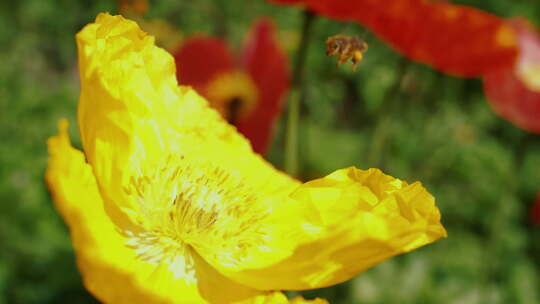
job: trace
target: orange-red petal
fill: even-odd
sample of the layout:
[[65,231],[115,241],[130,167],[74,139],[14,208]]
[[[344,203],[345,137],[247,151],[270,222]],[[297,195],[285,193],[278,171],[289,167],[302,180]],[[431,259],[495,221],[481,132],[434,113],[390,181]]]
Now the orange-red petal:
[[191,86],[200,93],[203,93],[206,85],[212,80],[220,74],[224,74],[233,70],[235,66],[235,61],[233,56],[227,45],[223,40],[216,38],[200,36],[187,39],[173,55],[177,66],[177,76],[178,80],[181,85],[187,85]]
[[254,110],[248,115],[238,121],[237,126],[240,132],[250,139],[253,147],[254,151],[262,154],[267,151],[272,137],[273,125],[281,112],[285,96],[290,86],[289,69],[287,57],[281,49],[275,36],[275,30],[274,25],[270,19],[260,19],[253,27],[245,43],[241,57],[241,65],[248,73],[252,78],[259,91],[259,99]]

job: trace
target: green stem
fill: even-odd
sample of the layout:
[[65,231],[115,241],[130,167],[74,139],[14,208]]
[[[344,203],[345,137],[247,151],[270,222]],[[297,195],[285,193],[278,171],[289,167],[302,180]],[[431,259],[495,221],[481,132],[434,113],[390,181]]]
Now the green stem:
[[293,69],[292,90],[288,105],[288,111],[286,137],[285,148],[285,157],[284,168],[285,172],[294,177],[297,177],[299,172],[298,149],[299,140],[298,133],[298,128],[300,116],[300,107],[305,95],[305,91],[303,79],[305,63],[313,21],[315,20],[315,16],[311,11],[304,11],[304,16],[302,28],[302,34],[298,52],[296,56]]
[[390,126],[392,118],[392,113],[396,107],[396,100],[400,90],[404,77],[406,74],[409,61],[404,58],[400,58],[396,80],[390,89],[386,93],[378,112],[376,116],[377,122],[373,135],[370,148],[367,159],[367,165],[371,167],[379,167],[380,165],[383,153],[390,130]]
[[307,55],[309,40],[311,35],[312,27],[316,15],[309,10],[305,10],[303,16],[303,21],[301,37],[297,55],[295,59],[293,70],[293,87],[299,88],[303,86],[303,73],[305,62]]
[[225,39],[228,35],[228,26],[227,19],[226,10],[228,3],[227,3],[223,1],[217,1],[214,7],[213,6],[214,22],[215,20],[214,27],[214,31],[216,36],[220,38]]
[[285,172],[294,177],[296,177],[298,173],[299,169],[298,160],[298,127],[300,107],[300,93],[296,90],[291,93],[289,101],[287,123],[286,145],[285,148]]

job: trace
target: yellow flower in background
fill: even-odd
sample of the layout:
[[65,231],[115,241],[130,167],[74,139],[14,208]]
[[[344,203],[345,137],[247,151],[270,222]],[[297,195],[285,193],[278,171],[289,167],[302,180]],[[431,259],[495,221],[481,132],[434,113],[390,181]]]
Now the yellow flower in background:
[[[286,296],[274,290],[319,288],[343,282],[381,261],[432,242],[446,235],[434,199],[418,182],[409,184],[384,174],[378,169],[362,170],[351,168],[339,170],[323,178],[302,184],[278,171],[251,150],[250,144],[191,88],[177,86],[173,58],[165,51],[154,46],[154,39],[140,30],[137,24],[122,17],[100,14],[95,22],[85,27],[77,36],[80,69],[81,91],[78,115],[84,153],[72,147],[67,134],[67,121],[60,122],[60,134],[49,139],[49,165],[46,175],[55,203],[68,225],[85,285],[97,298],[106,303],[288,303]],[[299,298],[290,301],[301,304],[304,300]]]

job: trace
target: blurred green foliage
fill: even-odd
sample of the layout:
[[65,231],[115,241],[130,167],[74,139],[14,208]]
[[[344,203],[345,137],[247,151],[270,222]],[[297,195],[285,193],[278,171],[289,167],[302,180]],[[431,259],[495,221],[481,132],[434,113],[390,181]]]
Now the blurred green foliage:
[[[540,141],[537,135],[528,134],[495,116],[483,96],[480,80],[453,78],[402,58],[358,24],[338,22],[317,18],[307,57],[305,84],[307,91],[301,123],[301,168],[305,178],[319,177],[338,168],[355,165],[361,168],[379,167],[389,174],[410,181],[421,180],[437,199],[449,237],[429,246],[380,264],[347,283],[336,287],[304,292],[307,297],[326,297],[333,303],[540,303],[540,230],[528,224],[527,210],[540,186]],[[116,2],[109,0],[23,0],[0,1],[0,186],[0,303],[96,303],[84,288],[77,270],[67,229],[54,209],[43,178],[47,160],[46,139],[55,133],[58,119],[66,116],[71,123],[71,135],[75,145],[80,146],[76,125],[76,108],[78,92],[75,33],[102,11],[116,12]],[[299,34],[302,14],[299,9],[275,6],[260,0],[200,0],[196,1],[158,0],[150,2],[148,17],[166,19],[186,35],[197,33],[225,34],[233,46],[238,46],[253,20],[259,16],[272,16],[277,22],[283,44],[291,46]],[[358,72],[352,73],[348,64],[336,69],[335,58],[327,58],[324,53],[325,38],[338,33],[360,35],[368,41],[370,49]],[[472,5],[507,17],[522,15],[540,25],[540,6],[533,1],[461,0],[463,4]],[[283,165],[283,124],[281,120],[270,158],[278,166]],[[293,60],[294,48],[288,48]]]

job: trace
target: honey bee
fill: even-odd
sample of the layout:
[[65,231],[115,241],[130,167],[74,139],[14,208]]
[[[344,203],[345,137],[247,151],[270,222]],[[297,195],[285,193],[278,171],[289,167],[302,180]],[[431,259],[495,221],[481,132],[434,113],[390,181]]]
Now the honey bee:
[[356,71],[357,65],[363,58],[363,54],[367,51],[368,47],[367,43],[362,39],[358,37],[355,37],[338,34],[330,37],[326,41],[326,55],[329,56],[338,55],[339,58],[337,64],[338,66],[350,59],[353,65],[353,71]]

